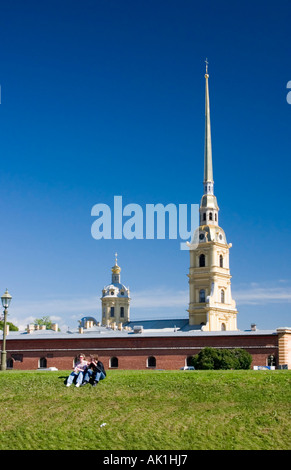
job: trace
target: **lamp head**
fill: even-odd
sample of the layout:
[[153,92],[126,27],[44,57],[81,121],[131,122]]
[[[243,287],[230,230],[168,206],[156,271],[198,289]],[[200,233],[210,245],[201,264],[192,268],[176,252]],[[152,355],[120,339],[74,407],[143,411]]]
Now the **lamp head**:
[[8,308],[10,304],[12,297],[9,293],[7,289],[6,289],[5,293],[1,296],[1,300],[3,308]]

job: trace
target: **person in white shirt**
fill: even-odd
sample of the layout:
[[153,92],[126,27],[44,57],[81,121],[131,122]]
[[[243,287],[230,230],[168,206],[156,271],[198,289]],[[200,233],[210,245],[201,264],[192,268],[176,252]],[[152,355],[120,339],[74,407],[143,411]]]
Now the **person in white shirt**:
[[84,375],[87,370],[88,364],[86,360],[85,359],[85,355],[83,354],[79,354],[77,363],[76,364],[72,372],[69,376],[67,380],[66,386],[69,387],[73,382],[75,377],[77,377],[76,382],[76,387],[80,387],[80,386],[83,381]]

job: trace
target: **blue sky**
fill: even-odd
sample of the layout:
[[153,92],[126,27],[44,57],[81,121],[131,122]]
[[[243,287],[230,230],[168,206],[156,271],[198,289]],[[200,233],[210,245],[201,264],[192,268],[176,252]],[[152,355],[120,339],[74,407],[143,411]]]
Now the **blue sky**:
[[220,224],[232,245],[230,256],[233,296],[238,303],[238,328],[247,330],[252,322],[262,329],[290,326],[291,283],[290,278],[290,188],[291,106],[287,101],[287,84],[291,79],[290,1],[250,1],[140,0],[30,1],[2,2],[0,9],[0,74],[1,94],[0,117],[0,206],[1,220],[0,289],[8,288],[13,297],[8,318],[21,326],[46,314],[63,326],[76,327],[78,319],[89,314],[99,319],[101,314],[100,297],[103,286],[110,282],[115,251],[122,270],[122,282],[130,287],[132,297],[131,319],[177,317],[187,317],[189,252],[180,250],[180,240],[95,240],[91,235],[91,209],[97,202],[113,206],[113,196],[122,195],[124,204],[199,204],[202,194],[204,138],[204,84],[205,58],[209,59],[211,121],[215,191],[220,209]]

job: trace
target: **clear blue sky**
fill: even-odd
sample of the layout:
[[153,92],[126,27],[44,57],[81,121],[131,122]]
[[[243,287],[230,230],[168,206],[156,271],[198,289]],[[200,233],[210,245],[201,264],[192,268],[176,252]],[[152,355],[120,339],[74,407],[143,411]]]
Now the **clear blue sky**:
[[291,79],[291,1],[239,1],[152,0],[20,1],[2,2],[0,9],[0,75],[1,93],[0,116],[0,208],[1,218],[0,291],[7,287],[13,297],[8,318],[21,326],[46,314],[62,325],[76,327],[78,319],[87,314],[100,319],[100,297],[103,286],[110,282],[115,251],[122,270],[122,282],[130,287],[132,296],[131,319],[187,317],[189,252],[180,250],[180,240],[94,240],[91,235],[93,204],[105,203],[112,207],[114,195],[122,195],[124,204],[199,204],[202,193],[204,138],[204,59],[208,57],[215,192],[220,209],[220,223],[233,246],[230,252],[233,297],[237,300],[239,329],[247,329],[253,321],[261,329],[290,326],[291,284],[290,278],[291,238],[290,191],[291,105],[287,103],[287,84]]

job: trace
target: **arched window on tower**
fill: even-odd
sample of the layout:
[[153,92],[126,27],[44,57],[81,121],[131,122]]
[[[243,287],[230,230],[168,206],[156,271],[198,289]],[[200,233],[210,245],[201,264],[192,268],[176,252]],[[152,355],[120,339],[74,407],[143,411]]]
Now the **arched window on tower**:
[[217,213],[215,213],[215,221],[217,221]]
[[220,255],[219,258],[219,263],[220,267],[223,267],[223,255]]
[[222,323],[221,326],[221,331],[226,331],[226,327],[225,323]]
[[221,303],[224,303],[225,301],[225,292],[222,288],[221,290]]
[[211,220],[213,220],[213,216],[211,211],[209,214],[209,220],[213,221]]
[[203,289],[202,288],[199,292],[199,302],[201,303],[205,303],[205,290]]
[[203,221],[206,221],[206,213],[203,213]]
[[199,267],[205,267],[205,255],[203,254],[202,253],[199,257]]

